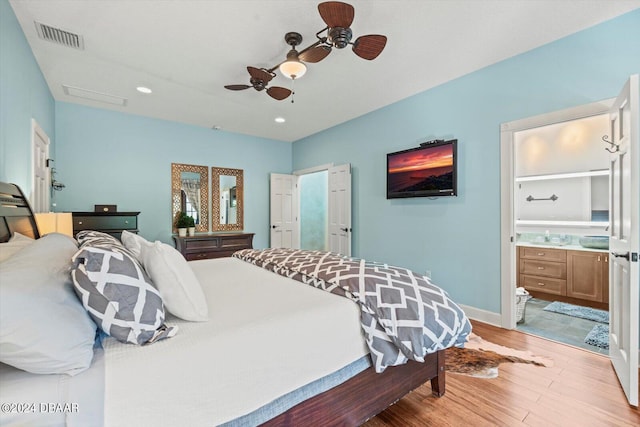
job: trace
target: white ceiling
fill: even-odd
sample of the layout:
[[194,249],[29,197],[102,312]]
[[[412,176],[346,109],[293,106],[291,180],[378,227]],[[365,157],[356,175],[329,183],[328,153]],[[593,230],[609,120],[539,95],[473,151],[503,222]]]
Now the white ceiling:
[[[298,31],[304,38],[300,50],[315,41],[315,34],[325,26],[317,11],[317,0],[9,0],[12,6],[52,93],[56,100],[119,111],[206,127],[220,126],[222,130],[286,141],[294,141],[362,115],[486,66],[534,48],[640,7],[639,0],[346,0],[355,7],[355,18],[351,27],[355,38],[367,34],[385,34],[388,38],[386,48],[377,59],[369,62],[358,57],[349,49],[335,50],[318,64],[308,64],[307,74],[295,82],[295,102],[275,100],[252,89],[234,92],[223,88],[228,84],[248,84],[247,65],[269,68],[284,60],[289,47],[284,41],[285,32]],[[34,21],[79,34],[84,38],[84,50],[69,48],[38,38]],[[62,84],[126,99],[126,106],[120,106],[65,94]],[[279,74],[270,85],[291,87],[291,81]],[[134,88],[140,84],[154,89],[151,95],[140,94]],[[286,124],[274,123],[275,116],[286,117]]]

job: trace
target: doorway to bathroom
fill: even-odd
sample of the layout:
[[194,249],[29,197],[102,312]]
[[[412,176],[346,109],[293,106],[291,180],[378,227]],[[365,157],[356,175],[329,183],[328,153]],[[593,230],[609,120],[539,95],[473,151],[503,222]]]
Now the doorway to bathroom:
[[608,354],[609,289],[608,258],[609,194],[609,154],[604,148],[602,137],[608,133],[609,119],[608,113],[543,125],[517,131],[513,133],[514,163],[514,211],[517,298],[516,329],[603,354]]

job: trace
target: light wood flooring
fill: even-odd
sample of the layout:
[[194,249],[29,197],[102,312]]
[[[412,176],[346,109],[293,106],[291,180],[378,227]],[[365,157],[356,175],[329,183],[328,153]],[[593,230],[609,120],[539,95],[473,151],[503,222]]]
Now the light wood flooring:
[[629,406],[608,358],[601,355],[520,332],[501,329],[480,322],[472,322],[474,332],[486,340],[501,345],[522,350],[528,350],[535,354],[552,358],[554,362],[554,367],[540,367],[524,364],[500,364],[498,378],[492,379],[473,378],[457,374],[448,374],[446,378],[446,392],[443,398],[432,397],[429,383],[423,385],[365,424],[366,427],[396,426],[540,426],[544,427],[561,426],[640,426],[640,412],[635,408]]

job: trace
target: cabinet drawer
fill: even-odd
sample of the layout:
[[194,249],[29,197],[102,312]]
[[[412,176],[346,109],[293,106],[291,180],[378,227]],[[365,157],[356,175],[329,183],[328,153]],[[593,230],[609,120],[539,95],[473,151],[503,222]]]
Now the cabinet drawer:
[[533,276],[521,274],[520,277],[520,286],[526,287],[525,289],[543,292],[556,295],[566,295],[566,280],[556,279],[545,277]]
[[521,259],[520,262],[520,273],[524,274],[562,279],[566,279],[566,263]]
[[236,250],[230,250],[226,251],[209,251],[201,252],[187,253],[184,258],[188,261],[196,260],[209,259],[219,258],[226,257],[230,257]]
[[137,216],[75,216],[73,218],[73,224],[74,230],[128,230],[137,229]]
[[539,248],[533,247],[521,246],[520,249],[520,258],[545,260],[566,262],[566,250],[560,249]]
[[188,238],[184,240],[184,244],[187,252],[198,251],[215,250],[220,247],[220,240],[217,238],[210,238],[202,239],[192,238]]
[[247,248],[251,248],[252,242],[252,236],[244,236],[242,237],[226,238],[221,240],[221,247],[227,249],[238,248],[242,249]]

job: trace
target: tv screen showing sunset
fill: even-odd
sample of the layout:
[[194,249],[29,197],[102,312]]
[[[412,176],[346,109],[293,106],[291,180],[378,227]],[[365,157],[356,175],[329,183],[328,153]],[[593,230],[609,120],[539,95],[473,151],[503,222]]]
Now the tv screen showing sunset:
[[454,186],[453,177],[453,144],[448,144],[439,146],[431,147],[388,155],[388,173],[387,184],[389,193],[432,191],[445,191],[452,190]]

